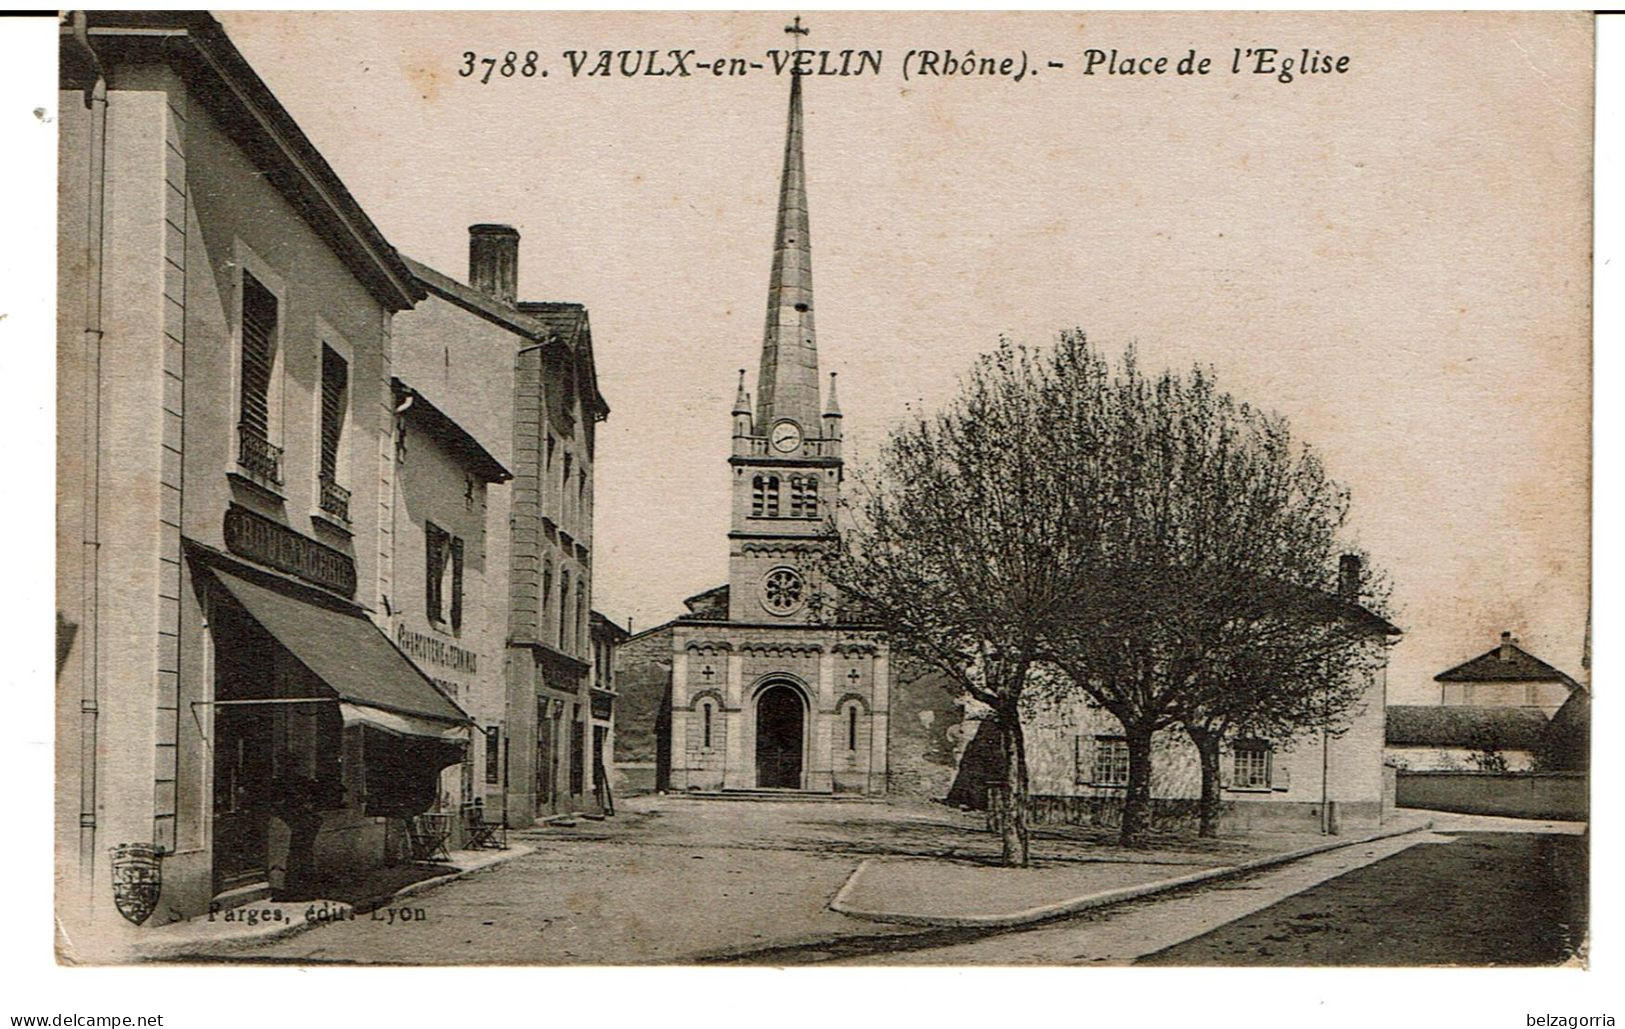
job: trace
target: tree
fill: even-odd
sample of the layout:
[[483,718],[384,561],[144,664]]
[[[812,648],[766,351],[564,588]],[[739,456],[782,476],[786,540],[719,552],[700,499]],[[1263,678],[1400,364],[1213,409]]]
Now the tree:
[[1232,642],[1211,648],[1211,670],[1194,682],[1183,705],[1182,725],[1198,752],[1201,771],[1199,835],[1215,836],[1222,807],[1220,764],[1223,740],[1242,736],[1270,740],[1289,740],[1317,730],[1327,738],[1341,735],[1383,660],[1388,626],[1357,603],[1363,581],[1371,589],[1362,560],[1345,554],[1342,582],[1338,596],[1279,588],[1234,604],[1226,634]]
[[1471,742],[1472,752],[1467,759],[1477,771],[1484,773],[1506,773],[1509,769],[1509,762],[1502,750],[1502,742],[1499,734],[1493,727],[1483,726],[1474,732]]
[[1211,372],[1199,367],[1186,374],[1145,375],[1131,348],[1114,371],[1080,331],[1063,333],[1039,379],[1062,430],[1054,438],[1051,475],[1091,500],[1068,505],[1069,568],[1059,572],[1075,602],[1049,611],[1043,654],[1121,722],[1128,743],[1129,773],[1121,831],[1123,844],[1135,844],[1149,826],[1152,739],[1157,731],[1182,723],[1202,757],[1204,830],[1212,833],[1219,809],[1219,747],[1226,733],[1239,729],[1276,734],[1336,723],[1363,692],[1367,656],[1385,624],[1354,603],[1355,596],[1380,594],[1374,575],[1356,572],[1350,597],[1335,595],[1349,494],[1328,477],[1314,451],[1294,441],[1285,419],[1259,411],[1218,390]]
[[1002,755],[1002,861],[1024,867],[1029,861],[1026,817],[1028,776],[1019,705],[1041,651],[1040,629],[1053,612],[1075,602],[1065,572],[1075,565],[1069,532],[1076,519],[1071,508],[1089,499],[1058,476],[1050,451],[1061,413],[1043,384],[1044,368],[1030,353],[1003,341],[996,351],[979,359],[964,379],[958,397],[933,418],[919,416],[890,433],[871,472],[860,473],[850,495],[847,524],[832,546],[825,568],[825,580],[870,623],[885,632],[895,650],[944,673],[950,685],[991,708]]

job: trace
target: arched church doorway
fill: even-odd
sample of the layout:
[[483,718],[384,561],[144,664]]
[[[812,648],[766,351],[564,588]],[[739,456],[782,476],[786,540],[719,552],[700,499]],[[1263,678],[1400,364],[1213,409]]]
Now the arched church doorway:
[[800,789],[802,783],[802,759],[805,716],[802,700],[794,689],[786,685],[771,685],[759,695],[756,707],[756,779],[758,788]]

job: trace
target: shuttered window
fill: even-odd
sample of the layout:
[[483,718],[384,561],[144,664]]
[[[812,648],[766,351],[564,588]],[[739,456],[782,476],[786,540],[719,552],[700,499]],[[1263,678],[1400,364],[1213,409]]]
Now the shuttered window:
[[270,392],[278,317],[278,305],[276,297],[249,273],[244,272],[242,278],[241,338],[242,352],[240,425],[244,433],[262,441],[270,440]]
[[337,482],[338,458],[347,400],[348,378],[348,362],[330,347],[324,344],[322,348],[321,391],[320,459],[319,476],[325,482]]
[[425,523],[425,534],[426,575],[425,582],[426,615],[431,622],[441,622],[443,618],[443,586],[444,574],[449,555],[449,535],[431,523]]

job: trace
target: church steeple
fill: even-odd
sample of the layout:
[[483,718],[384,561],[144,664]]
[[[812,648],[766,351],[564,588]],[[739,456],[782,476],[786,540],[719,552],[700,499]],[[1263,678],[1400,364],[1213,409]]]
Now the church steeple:
[[[766,433],[780,420],[792,419],[809,435],[818,431],[820,415],[817,350],[814,323],[810,236],[803,152],[803,119],[800,75],[792,67],[789,103],[774,252],[758,381],[756,431]],[[798,20],[785,31],[805,35]]]

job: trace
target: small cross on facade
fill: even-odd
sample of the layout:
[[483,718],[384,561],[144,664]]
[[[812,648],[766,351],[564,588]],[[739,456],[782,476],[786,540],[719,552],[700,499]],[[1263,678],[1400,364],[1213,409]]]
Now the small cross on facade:
[[855,685],[861,677],[859,672],[855,667],[849,670],[847,677],[852,684]]
[[703,668],[701,673],[706,682],[709,683],[715,674],[715,668],[708,664]]
[[784,27],[787,33],[799,35],[808,35],[810,31],[808,28],[802,27],[799,14],[794,19],[793,25]]

